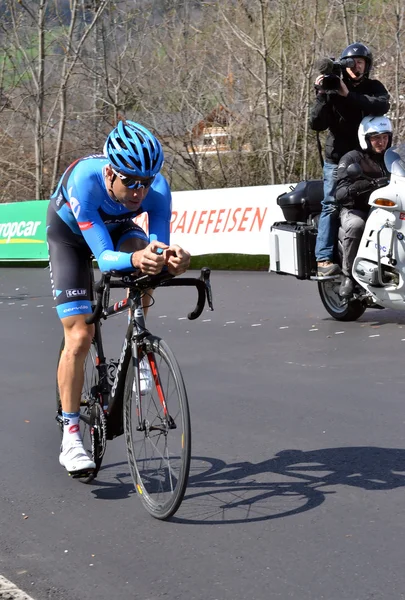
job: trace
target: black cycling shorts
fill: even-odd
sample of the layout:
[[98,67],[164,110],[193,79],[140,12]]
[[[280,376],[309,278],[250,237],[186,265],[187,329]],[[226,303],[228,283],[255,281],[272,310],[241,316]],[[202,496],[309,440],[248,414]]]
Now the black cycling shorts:
[[[51,284],[59,318],[63,318],[80,314],[88,314],[92,312],[91,282],[91,264],[92,254],[90,249],[83,237],[74,233],[58,215],[51,205],[48,209],[47,222],[47,235],[50,269]],[[130,237],[145,238],[145,231],[131,220],[119,225],[114,231],[110,233],[115,249],[119,249],[122,242]]]

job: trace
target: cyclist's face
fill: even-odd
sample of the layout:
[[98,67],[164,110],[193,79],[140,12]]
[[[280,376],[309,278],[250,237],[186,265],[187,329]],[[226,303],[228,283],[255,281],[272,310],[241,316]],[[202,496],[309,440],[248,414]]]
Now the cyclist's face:
[[[132,189],[125,186],[119,177],[114,174],[110,166],[109,165],[106,169],[107,189],[111,196],[111,191],[115,198],[129,210],[137,210],[146,196],[149,190],[149,187],[143,187],[136,189]],[[143,178],[139,178],[139,181],[142,182]]]

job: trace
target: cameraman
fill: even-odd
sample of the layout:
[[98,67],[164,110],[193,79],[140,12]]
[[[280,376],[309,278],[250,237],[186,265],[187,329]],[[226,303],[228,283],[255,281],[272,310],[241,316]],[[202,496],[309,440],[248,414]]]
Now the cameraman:
[[[377,117],[368,116],[361,121],[358,131],[358,138],[362,150],[353,150],[345,154],[340,160],[337,171],[336,198],[337,203],[343,207],[340,214],[341,228],[339,236],[342,241],[342,271],[344,276],[339,291],[340,296],[348,298],[353,295],[354,282],[352,275],[352,269],[370,208],[368,204],[370,193],[376,188],[376,184],[372,180],[388,176],[388,172],[384,162],[384,154],[391,145],[392,141],[392,126],[389,118],[385,116]],[[353,180],[348,173],[348,167],[353,164],[360,165],[362,175]]]
[[[330,276],[340,272],[340,267],[334,263],[334,249],[339,223],[339,210],[334,197],[336,186],[337,166],[341,157],[351,150],[360,148],[357,133],[360,122],[366,115],[384,115],[389,109],[389,93],[381,82],[369,78],[373,60],[371,51],[363,43],[353,43],[343,51],[337,63],[325,58],[320,66],[321,73],[315,81],[316,101],[311,110],[309,123],[311,128],[316,131],[328,130],[325,146],[325,159],[323,167],[324,193],[315,250],[318,276]],[[336,83],[336,89],[329,89],[331,83]],[[353,66],[339,66],[350,61]],[[340,70],[340,78],[335,75],[336,68]]]

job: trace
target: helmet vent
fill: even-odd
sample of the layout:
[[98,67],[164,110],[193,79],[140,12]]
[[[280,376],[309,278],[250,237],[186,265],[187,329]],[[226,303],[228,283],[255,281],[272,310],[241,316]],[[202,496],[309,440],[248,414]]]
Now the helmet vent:
[[164,157],[163,151],[159,141],[152,133],[142,126],[131,121],[120,122],[108,137],[107,142],[105,147],[107,156],[116,169],[129,176],[147,177],[151,177],[157,174],[160,170],[163,163]]

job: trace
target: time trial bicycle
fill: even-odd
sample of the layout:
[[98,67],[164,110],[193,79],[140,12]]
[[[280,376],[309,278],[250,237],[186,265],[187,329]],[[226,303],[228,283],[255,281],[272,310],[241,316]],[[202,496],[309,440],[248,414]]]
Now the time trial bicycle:
[[[203,268],[198,278],[181,277],[175,278],[167,272],[152,276],[144,275],[138,276],[104,272],[96,284],[92,268],[92,282],[95,298],[93,313],[87,320],[88,324],[94,323],[95,333],[85,362],[84,381],[81,397],[80,418],[84,447],[92,457],[96,467],[93,471],[83,472],[79,476],[81,481],[88,483],[96,477],[100,469],[108,440],[124,434],[129,467],[136,491],[144,506],[153,517],[165,520],[175,513],[181,504],[187,485],[191,455],[191,427],[187,393],[180,368],[173,352],[164,340],[150,332],[146,326],[143,307],[144,297],[152,289],[171,286],[195,286],[199,295],[196,306],[188,315],[188,319],[196,319],[202,314],[207,300],[209,309],[213,310],[209,268]],[[109,360],[105,357],[101,332],[101,321],[126,310],[129,311],[128,325],[119,361]],[[149,365],[151,376],[150,389],[141,389],[140,371],[146,360]],[[115,303],[110,303],[110,290],[114,288],[127,289],[127,297]],[[57,384],[56,404],[57,408],[56,419],[63,433],[63,421],[59,389]],[[63,340],[58,360],[64,348]]]

